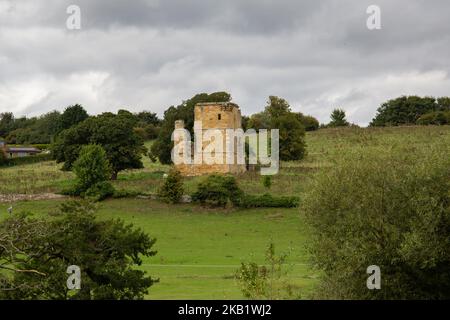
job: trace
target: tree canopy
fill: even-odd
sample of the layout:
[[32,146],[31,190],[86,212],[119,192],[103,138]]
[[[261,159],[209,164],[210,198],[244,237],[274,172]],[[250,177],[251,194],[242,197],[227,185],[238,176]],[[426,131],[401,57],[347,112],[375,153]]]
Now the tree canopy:
[[111,113],[106,113],[93,117],[89,118],[75,126],[63,131],[57,138],[53,147],[53,154],[58,163],[64,162],[63,169],[67,170],[71,170],[73,164],[78,157],[82,146],[90,144],[96,144],[102,146],[105,151],[112,170],[112,178],[115,179],[118,172],[126,169],[139,168],[143,167],[141,157],[146,151],[143,140],[133,129],[134,125],[133,121],[128,113],[120,112],[116,115]]
[[387,126],[410,125],[416,124],[419,118],[425,114],[440,111],[450,111],[450,97],[444,97],[438,98],[430,97],[408,96],[404,96],[384,102],[378,109],[376,115],[370,124],[372,126]]
[[[15,213],[0,223],[0,292],[0,299],[55,299],[59,300],[74,299],[90,300],[99,299],[143,299],[149,288],[155,281],[143,271],[134,268],[142,263],[142,256],[150,257],[157,253],[151,249],[156,240],[140,230],[119,220],[98,220],[95,216],[95,209],[92,204],[85,202],[70,202],[62,205],[61,210],[51,215],[37,218],[27,213]],[[79,266],[81,273],[81,290],[69,290],[67,286],[67,268],[71,265]]]

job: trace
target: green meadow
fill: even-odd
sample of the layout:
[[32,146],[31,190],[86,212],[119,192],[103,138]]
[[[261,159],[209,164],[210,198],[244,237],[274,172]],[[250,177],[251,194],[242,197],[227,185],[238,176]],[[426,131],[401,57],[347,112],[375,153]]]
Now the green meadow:
[[[142,229],[157,240],[155,248],[159,253],[155,256],[144,260],[141,268],[160,281],[149,289],[148,299],[238,299],[243,297],[234,278],[234,273],[242,261],[264,262],[265,249],[271,240],[275,244],[277,253],[290,252],[287,266],[289,283],[301,292],[302,298],[308,299],[314,291],[320,273],[310,265],[307,248],[310,231],[305,223],[301,207],[294,209],[210,209],[191,204],[168,205],[145,197],[107,200],[98,204],[98,219],[120,218]],[[302,198],[317,173],[333,166],[337,157],[341,154],[364,150],[379,152],[387,152],[400,145],[409,152],[414,152],[435,142],[444,142],[450,147],[450,126],[431,126],[427,127],[357,128],[326,129],[307,133],[306,139],[308,155],[301,161],[282,163],[279,174],[273,177],[270,193],[280,195],[296,195]],[[55,193],[72,182],[73,173],[60,171],[60,165],[50,161],[0,169],[0,197],[4,200],[0,204],[0,220],[7,215],[7,208],[12,205],[14,211],[27,211],[40,215],[57,210],[58,205],[67,199],[30,201],[13,201],[16,194],[29,194]],[[154,194],[163,181],[163,175],[170,167],[144,160],[144,169],[121,172],[114,184],[117,189],[132,190],[147,195]],[[248,193],[261,194],[267,191],[262,184],[261,177],[257,172],[249,172],[238,177],[239,186]],[[184,179],[186,194],[194,191],[200,177]]]

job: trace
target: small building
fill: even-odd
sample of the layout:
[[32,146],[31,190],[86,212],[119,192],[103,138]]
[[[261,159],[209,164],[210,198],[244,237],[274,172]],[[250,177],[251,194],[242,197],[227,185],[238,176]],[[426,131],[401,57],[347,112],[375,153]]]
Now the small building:
[[32,156],[41,153],[41,150],[38,149],[33,147],[26,147],[22,146],[8,147],[5,142],[0,140],[0,151],[4,153],[5,154],[7,158],[12,158],[23,157]]

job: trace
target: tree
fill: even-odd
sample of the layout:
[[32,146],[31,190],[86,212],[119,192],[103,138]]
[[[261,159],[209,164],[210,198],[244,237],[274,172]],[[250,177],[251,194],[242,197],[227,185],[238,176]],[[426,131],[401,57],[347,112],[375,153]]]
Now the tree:
[[270,96],[266,106],[263,112],[252,115],[248,123],[249,128],[252,128],[256,130],[265,129],[279,129],[279,135],[280,159],[286,161],[295,160],[299,160],[303,158],[306,152],[306,145],[304,140],[305,134],[305,130],[303,124],[300,122],[298,114],[291,112],[291,108],[288,102],[282,98],[274,96]]
[[171,106],[164,113],[164,117],[158,137],[151,147],[151,152],[153,157],[157,157],[162,164],[169,164],[172,162],[171,157],[171,151],[173,147],[173,143],[171,140],[172,133],[174,130],[174,124],[176,120],[184,120],[185,128],[191,132],[193,138],[194,114],[194,108],[197,103],[214,102],[227,102],[231,101],[231,95],[225,92],[216,92],[210,94],[204,93],[198,94],[185,101],[177,107]]
[[264,112],[268,114],[268,115],[271,119],[275,119],[285,115],[290,114],[291,110],[289,103],[284,99],[276,96],[269,96],[269,101],[268,101]]
[[96,200],[102,200],[114,193],[114,189],[108,180],[111,176],[111,166],[106,156],[105,150],[100,145],[87,145],[82,147],[78,158],[73,165],[73,170],[76,175],[76,184],[72,192],[72,195],[80,195],[93,197]]
[[315,118],[311,116],[306,116],[300,112],[296,113],[297,118],[303,126],[305,129],[305,131],[313,131],[318,130],[320,126],[319,121]]
[[6,113],[0,113],[0,137],[6,137],[9,133],[9,132],[13,130],[14,121],[14,117],[13,113],[9,112],[4,112]]
[[328,125],[328,127],[337,127],[348,126],[349,124],[346,119],[346,114],[344,110],[340,109],[334,109],[331,114],[331,121]]
[[450,98],[446,97],[442,97],[437,99],[433,97],[403,96],[398,98],[389,100],[381,105],[378,109],[376,115],[369,125],[374,126],[387,126],[410,125],[414,125],[421,116],[431,112],[442,111],[450,111]]
[[140,112],[135,114],[135,115],[138,120],[138,126],[140,127],[144,127],[148,125],[152,125],[156,127],[160,125],[161,121],[158,117],[157,114],[149,111],[142,111]]
[[95,117],[91,117],[80,123],[62,132],[57,138],[53,148],[54,156],[58,163],[64,162],[63,170],[71,170],[74,162],[78,157],[82,146],[89,144],[97,144],[103,147],[105,151],[112,168],[112,180],[116,179],[118,172],[126,169],[139,168],[143,167],[141,156],[146,153],[143,140],[133,129],[133,121],[126,115],[115,115],[111,113],[105,113]]
[[[0,223],[0,299],[80,299],[84,300],[115,299],[143,299],[148,290],[155,282],[146,272],[136,269],[142,262],[141,256],[150,257],[157,253],[151,249],[156,241],[139,229],[134,229],[133,224],[126,225],[122,220],[97,220],[95,214],[95,209],[92,204],[81,202],[70,202],[62,205],[61,210],[47,217],[35,218],[31,214],[15,213]],[[81,273],[81,290],[69,290],[66,283],[69,276],[66,272],[69,265],[79,266]]]
[[[450,192],[450,159],[447,152],[448,146],[444,142],[421,150],[416,149],[411,154],[410,145],[396,146],[384,152],[364,150],[341,155],[330,169],[319,174],[304,200],[304,208],[308,223],[312,226],[313,239],[310,245],[314,265],[324,272],[318,292],[318,298],[333,299],[450,299]],[[381,290],[368,290],[366,283],[368,277],[367,268],[372,265],[378,265],[381,270]]]
[[287,161],[298,160],[303,159],[306,153],[305,132],[304,128],[297,118],[290,114],[287,114],[273,120],[272,127],[273,128],[279,129],[279,155],[281,160]]
[[81,105],[77,104],[75,104],[75,105],[67,107],[62,114],[60,120],[60,129],[63,130],[68,129],[73,126],[87,119],[89,116],[86,111]]
[[184,193],[183,181],[183,177],[181,176],[180,172],[173,168],[170,171],[163,184],[158,191],[158,195],[161,200],[171,203],[179,203]]
[[443,125],[450,124],[450,111],[435,111],[437,112],[433,112],[427,113],[423,115],[417,120],[417,124],[422,125]]

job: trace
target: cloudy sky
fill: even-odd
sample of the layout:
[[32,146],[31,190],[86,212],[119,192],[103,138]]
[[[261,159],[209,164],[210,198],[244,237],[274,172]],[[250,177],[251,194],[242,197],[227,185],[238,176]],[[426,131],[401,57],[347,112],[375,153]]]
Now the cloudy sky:
[[[0,0],[0,112],[11,111],[18,115],[34,116],[56,109],[60,110],[69,105],[81,102],[91,115],[124,107],[136,111],[146,109],[162,114],[167,107],[175,105],[199,92],[229,91],[246,115],[262,110],[269,95],[281,96],[288,100],[294,110],[315,116],[322,122],[328,122],[330,111],[336,107],[344,108],[350,121],[364,125],[371,120],[381,102],[398,96],[411,94],[441,96],[450,96],[450,1],[446,0],[271,0],[121,0],[94,1],[90,0]],[[369,30],[366,25],[368,5],[377,4],[381,10],[381,30]],[[67,6],[76,4],[81,10],[81,30],[69,30],[66,25],[68,17]]]

